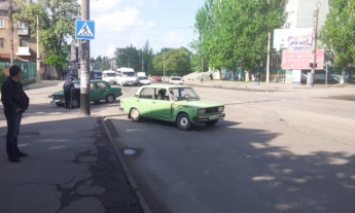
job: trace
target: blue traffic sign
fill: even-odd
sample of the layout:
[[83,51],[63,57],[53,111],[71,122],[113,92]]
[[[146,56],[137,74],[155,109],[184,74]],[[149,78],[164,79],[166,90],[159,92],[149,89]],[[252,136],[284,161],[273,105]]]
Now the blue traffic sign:
[[75,27],[75,37],[76,39],[87,40],[91,40],[95,38],[95,23],[94,21],[82,20],[76,20]]

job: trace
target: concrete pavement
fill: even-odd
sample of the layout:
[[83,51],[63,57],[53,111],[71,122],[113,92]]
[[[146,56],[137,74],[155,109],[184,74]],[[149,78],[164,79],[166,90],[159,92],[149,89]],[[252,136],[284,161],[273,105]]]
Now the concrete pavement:
[[23,117],[19,142],[19,146],[22,151],[28,153],[28,157],[22,158],[20,163],[12,163],[8,161],[5,148],[5,141],[7,129],[2,104],[0,108],[0,213],[17,213],[21,212],[36,213],[74,213],[83,212],[87,213],[126,212],[139,213],[143,211],[134,189],[130,183],[111,143],[102,120],[96,117],[82,116],[78,110],[67,110],[63,108],[56,108],[50,104],[48,96],[51,90],[59,90],[61,86],[56,86],[60,81],[46,81],[39,84],[34,84],[26,87],[26,92],[31,99],[30,107]]

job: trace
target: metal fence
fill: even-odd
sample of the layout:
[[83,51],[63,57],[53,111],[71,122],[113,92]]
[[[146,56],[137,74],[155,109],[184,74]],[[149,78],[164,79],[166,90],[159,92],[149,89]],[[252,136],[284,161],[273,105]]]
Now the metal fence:
[[[35,80],[37,76],[37,68],[35,63],[27,62],[18,60],[14,60],[14,64],[20,66],[23,73],[22,75],[22,79],[25,81],[28,80]],[[8,75],[9,61],[0,61],[0,71]]]
[[[347,68],[345,69],[341,67],[329,67],[322,70],[315,70],[315,83],[324,83],[326,78],[328,83],[339,83],[343,77],[345,83],[355,84],[355,67]],[[251,68],[247,73],[245,68],[238,68],[235,70],[221,70],[221,80],[235,80],[244,81],[248,73],[250,78],[252,74],[260,73],[260,81],[266,81],[266,68],[264,67]],[[270,67],[270,82],[281,83],[286,82],[287,75],[292,76],[292,70],[285,70],[279,67]],[[311,70],[302,70],[301,83],[306,83],[307,74]]]

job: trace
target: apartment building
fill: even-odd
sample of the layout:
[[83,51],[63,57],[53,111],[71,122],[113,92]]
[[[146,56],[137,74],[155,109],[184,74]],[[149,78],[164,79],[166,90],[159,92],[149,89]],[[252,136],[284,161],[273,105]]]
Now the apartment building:
[[288,28],[292,29],[297,28],[314,28],[314,11],[317,6],[319,10],[318,17],[318,30],[323,26],[326,20],[326,16],[329,11],[329,0],[286,0],[285,9],[285,23],[283,28]]
[[[36,50],[37,43],[36,42],[36,38],[30,38],[28,23],[12,19],[12,26],[9,25],[10,16],[9,11],[9,1],[4,0],[0,0],[0,60],[5,61],[10,60],[11,56],[11,46],[12,46],[13,50],[13,59],[16,60],[26,61],[35,63],[37,55]],[[12,8],[12,14],[13,14],[19,11],[18,8]],[[11,45],[10,32],[12,30],[13,45]]]

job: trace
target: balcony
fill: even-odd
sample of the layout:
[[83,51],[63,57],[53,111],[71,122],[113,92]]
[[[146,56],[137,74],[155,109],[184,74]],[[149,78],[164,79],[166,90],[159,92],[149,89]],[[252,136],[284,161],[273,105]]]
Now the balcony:
[[16,52],[16,55],[21,56],[31,56],[30,49],[29,47],[18,47],[18,52]]
[[28,28],[17,28],[17,33],[19,36],[23,35],[27,35],[25,36],[29,35],[29,31]]

